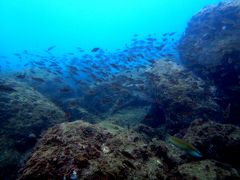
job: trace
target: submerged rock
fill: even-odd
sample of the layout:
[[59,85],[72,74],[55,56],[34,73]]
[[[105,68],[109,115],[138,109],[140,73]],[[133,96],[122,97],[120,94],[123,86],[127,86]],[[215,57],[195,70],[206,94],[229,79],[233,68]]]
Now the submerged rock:
[[[183,62],[188,66],[193,68],[197,70],[195,66],[204,69],[199,69],[202,73],[210,73],[212,72],[202,72],[203,70],[213,68],[212,71],[217,71],[217,66],[226,63],[230,64],[232,63],[236,63],[237,59],[227,59],[223,59],[224,56],[229,55],[234,52],[240,52],[240,34],[239,30],[240,22],[240,13],[239,15],[240,7],[240,2],[237,0],[228,0],[222,2],[215,6],[208,6],[192,17],[185,32],[185,33],[180,41],[179,50]],[[225,60],[228,62],[223,62]]]
[[136,132],[125,129],[116,125],[109,124],[107,121],[94,125],[81,121],[76,121],[60,124],[55,126],[46,131],[42,138],[38,143],[34,151],[20,172],[19,180],[30,179],[70,179],[73,177],[76,179],[164,179],[191,178],[206,179],[213,177],[228,177],[239,178],[238,171],[228,164],[222,162],[206,159],[204,160],[191,158],[177,148],[166,142],[158,139],[147,138]]
[[[153,153],[148,145],[148,141],[138,134],[132,131],[123,131],[122,128],[116,129],[110,131],[82,121],[77,121],[69,123],[63,123],[48,130],[38,144],[30,158],[22,170],[21,169],[22,174],[19,179],[44,178],[47,179],[69,179],[75,171],[78,179],[157,179],[164,176],[162,160]],[[111,127],[105,124],[104,127]]]
[[41,132],[45,129],[57,123],[64,121],[64,113],[60,110],[52,103],[47,99],[33,89],[24,84],[11,79],[3,78],[5,79],[0,79],[0,85],[1,89],[0,96],[0,160],[0,179],[9,178],[14,178],[20,165],[21,161],[29,150],[34,146]]
[[240,33],[239,29],[240,27],[240,0],[227,0],[215,6],[209,6],[200,11],[199,13],[192,17],[184,34],[179,43],[179,53],[182,61],[188,68],[204,78],[213,81],[219,89],[219,104],[224,108],[229,109],[230,113],[225,118],[226,121],[232,123],[239,124],[238,118],[240,115],[240,108],[239,104],[240,98]]
[[186,141],[190,143],[195,144],[198,148],[203,154],[204,157],[208,158],[215,159],[224,163],[227,163],[238,168],[240,167],[239,162],[240,162],[240,158],[239,154],[240,150],[240,128],[237,126],[232,125],[228,124],[222,124],[211,121],[204,121],[200,119],[192,122],[191,126],[188,128],[187,132],[184,137]]
[[228,165],[212,160],[202,160],[202,161],[187,163],[180,165],[177,169],[177,173],[175,173],[175,177],[176,176],[180,179],[190,179],[205,180],[224,179],[239,179],[240,177],[240,176],[237,170]]
[[187,127],[195,119],[201,117],[208,119],[213,119],[217,121],[221,121],[222,117],[222,110],[215,101],[216,93],[216,88],[195,75],[187,70],[182,66],[170,61],[165,60],[161,60],[154,64],[152,68],[148,69],[146,72],[148,80],[149,86],[149,94],[151,94],[155,107],[156,110],[146,118],[143,122],[145,124],[152,124],[156,127],[157,122],[146,122],[149,121],[157,121],[156,113],[159,112],[157,116],[162,118],[158,120],[160,125],[166,125],[168,130],[178,131],[182,129]]

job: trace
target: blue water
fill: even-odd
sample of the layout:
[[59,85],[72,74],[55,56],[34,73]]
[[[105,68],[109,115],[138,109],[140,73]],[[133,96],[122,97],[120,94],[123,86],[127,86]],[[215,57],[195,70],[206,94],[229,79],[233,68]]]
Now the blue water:
[[15,0],[10,1],[0,0],[0,20],[1,24],[0,33],[0,55],[4,56],[8,56],[14,53],[26,50],[37,53],[40,53],[51,45],[56,45],[54,51],[55,55],[74,51],[76,47],[80,47],[86,50],[96,47],[100,47],[104,49],[113,50],[120,48],[124,48],[126,44],[130,43],[130,40],[134,34],[138,34],[143,38],[150,34],[154,34],[158,37],[167,32],[177,32],[180,34],[184,31],[188,20],[203,7],[207,5],[219,2],[219,0],[113,0],[89,0],[85,1],[81,0]]

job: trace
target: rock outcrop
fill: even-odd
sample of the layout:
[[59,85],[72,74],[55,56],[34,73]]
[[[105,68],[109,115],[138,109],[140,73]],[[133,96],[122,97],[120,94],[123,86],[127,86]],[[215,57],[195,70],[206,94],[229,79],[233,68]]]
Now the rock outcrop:
[[229,109],[230,113],[225,118],[226,121],[232,123],[239,124],[240,108],[239,104],[240,98],[240,34],[240,0],[227,0],[215,6],[209,6],[200,11],[199,13],[192,17],[184,34],[179,43],[179,54],[184,65],[202,77],[211,81],[219,88],[219,103],[224,109]]
[[239,179],[239,174],[237,170],[228,165],[212,160],[202,160],[202,161],[187,163],[180,165],[177,169],[177,171],[176,176],[180,179],[195,179],[200,180],[229,179]]
[[[197,159],[189,156],[168,142],[153,138],[149,138],[132,130],[128,130],[118,126],[110,124],[106,122],[94,125],[81,121],[59,124],[49,129],[38,143],[34,151],[20,172],[19,180],[34,179],[126,179],[202,179],[235,178],[240,178],[238,168],[230,162],[223,160],[217,160],[217,157],[211,156],[204,153],[203,158]],[[197,148],[197,141],[193,141],[194,137],[193,127],[203,129],[207,126],[204,124],[197,126],[195,121],[184,138],[192,142]],[[236,138],[228,143],[235,143],[239,141]],[[202,134],[198,135],[200,139],[206,137]],[[221,153],[221,150],[217,148],[215,153]],[[235,130],[227,133],[238,133]],[[226,125],[228,130],[231,125]],[[232,138],[237,136],[230,135]],[[235,126],[231,127],[236,130]]]
[[42,131],[47,128],[57,123],[63,122],[65,120],[63,112],[46,98],[44,97],[33,89],[27,86],[26,84],[18,82],[12,79],[5,78],[1,78],[0,81],[0,149],[0,179],[3,179],[7,177],[12,178],[17,174],[17,169],[19,168],[21,161],[29,150],[34,146]]
[[[22,170],[22,174],[19,179],[23,180],[24,179],[69,179],[74,176],[78,179],[154,179],[158,179],[164,176],[163,162],[162,162],[161,158],[156,156],[147,143],[149,142],[138,134],[132,131],[123,131],[116,126],[113,131],[106,130],[82,121],[76,121],[69,123],[63,123],[48,130],[38,144],[34,152]],[[103,126],[107,127],[106,124]]]
[[[154,114],[150,115],[142,122],[145,124],[151,124],[146,121],[157,120],[159,116],[162,119],[159,119],[161,125],[166,125],[167,129],[175,131],[181,129],[188,127],[191,122],[195,119],[200,117],[208,119],[213,119],[220,122],[223,117],[221,107],[215,102],[216,92],[216,87],[206,82],[189,71],[182,66],[170,61],[160,60],[154,64],[152,68],[151,68],[146,71],[149,94],[152,98],[155,105],[155,109],[159,108],[153,112],[158,113],[157,117],[151,118]],[[152,122],[153,126],[156,127],[155,123]],[[164,118],[162,114],[166,117]]]
[[224,163],[228,163],[239,168],[240,166],[239,164],[240,160],[239,151],[240,153],[240,128],[237,126],[232,125],[228,124],[222,124],[211,121],[204,121],[200,119],[199,120],[195,120],[188,129],[185,135],[185,140],[192,144],[195,144],[204,155],[206,157],[220,161]]

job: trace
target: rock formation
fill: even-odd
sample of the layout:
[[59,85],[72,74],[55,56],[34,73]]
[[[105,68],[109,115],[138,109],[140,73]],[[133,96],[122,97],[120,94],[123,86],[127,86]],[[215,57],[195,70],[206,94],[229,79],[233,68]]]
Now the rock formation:
[[42,131],[47,128],[57,123],[63,122],[65,120],[63,112],[46,98],[44,97],[33,89],[24,84],[8,78],[1,78],[0,81],[0,149],[0,179],[7,177],[16,175],[17,170],[22,160],[28,151],[34,146]]

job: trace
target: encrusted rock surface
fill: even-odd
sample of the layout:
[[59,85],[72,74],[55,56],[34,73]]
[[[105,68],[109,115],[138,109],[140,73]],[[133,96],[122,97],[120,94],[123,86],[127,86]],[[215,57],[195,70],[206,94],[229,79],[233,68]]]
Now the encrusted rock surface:
[[[209,6],[203,9],[193,17],[190,21],[183,37],[180,42],[179,49],[182,60],[187,66],[203,66],[202,68],[212,69],[212,71],[218,70],[216,66],[226,63],[232,64],[229,62],[223,62],[229,59],[224,59],[224,56],[229,55],[235,50],[236,53],[240,51],[240,34],[239,30],[240,26],[240,4],[239,0],[227,0],[229,1],[224,1],[215,6]],[[233,63],[238,59],[232,59]]]
[[131,131],[123,131],[116,129],[110,132],[94,125],[92,125],[82,121],[77,121],[69,123],[63,123],[48,130],[38,144],[34,152],[22,170],[22,174],[19,179],[28,179],[35,178],[39,179],[43,178],[48,179],[68,179],[76,173],[79,180],[80,179],[157,179],[164,176],[164,168],[163,163],[160,157],[155,156],[153,151],[151,151],[147,141],[138,134]]
[[188,129],[185,135],[185,140],[192,144],[195,144],[204,155],[206,157],[231,164],[233,166],[240,167],[240,158],[239,154],[240,150],[240,128],[237,126],[232,125],[228,124],[222,124],[211,121],[204,121],[200,119],[192,122],[191,126]]
[[192,17],[184,34],[179,43],[179,52],[181,59],[185,66],[199,75],[204,78],[213,81],[218,88],[219,104],[224,108],[229,109],[230,113],[225,118],[227,122],[239,124],[240,108],[239,104],[240,98],[240,30],[240,0],[227,0],[215,6],[209,6],[200,11],[199,13]]
[[[207,119],[213,119],[217,121],[221,121],[222,117],[222,113],[221,109],[215,101],[214,99],[216,96],[216,87],[209,84],[189,71],[182,66],[170,61],[160,60],[153,65],[146,73],[148,77],[149,89],[154,102],[159,108],[158,113],[161,109],[165,115],[165,119],[166,120],[162,119],[162,124],[166,124],[168,129],[179,130],[187,127],[191,122],[193,120],[200,117],[203,117]],[[144,120],[147,121],[152,119],[150,118]],[[158,119],[155,116],[153,119]]]
[[[154,138],[155,139],[148,138],[132,130],[127,130],[116,125],[112,125],[105,122],[98,125],[94,125],[81,121],[74,121],[76,122],[63,123],[50,128],[43,136],[36,146],[34,151],[20,172],[19,180],[30,179],[69,179],[73,178],[78,179],[152,179],[215,179],[219,177],[227,178],[240,178],[238,170],[229,163],[218,161],[213,158],[209,158],[204,154],[204,159],[196,159],[186,155],[186,154],[167,142]],[[190,138],[191,134],[187,134],[185,138]]]
[[12,79],[5,78],[1,78],[0,81],[0,149],[0,179],[16,175],[21,160],[24,156],[35,144],[42,130],[47,128],[57,123],[63,122],[65,120],[63,112],[46,98],[44,97],[33,89],[27,86],[26,84],[18,82]]
[[205,180],[209,180],[228,179],[239,179],[240,177],[238,171],[230,166],[226,164],[221,163],[214,160],[202,160],[202,161],[187,163],[181,165],[177,168],[177,172],[176,175],[177,175],[179,179],[190,179]]

